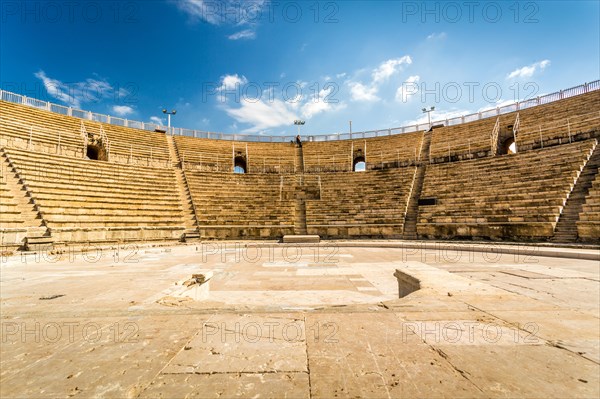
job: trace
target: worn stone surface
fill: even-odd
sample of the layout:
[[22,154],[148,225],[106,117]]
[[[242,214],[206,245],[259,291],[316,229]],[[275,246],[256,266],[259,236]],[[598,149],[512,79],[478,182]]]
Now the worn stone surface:
[[[600,397],[600,303],[600,275],[597,262],[545,257],[516,258],[512,255],[472,253],[459,259],[430,249],[423,253],[395,248],[286,248],[275,244],[260,251],[227,242],[196,246],[102,251],[99,258],[74,253],[60,260],[29,256],[4,259],[0,271],[1,329],[0,396],[8,398],[107,397],[114,398],[235,397],[300,398],[409,397]],[[208,298],[200,301],[176,296],[183,282],[195,274],[211,275]],[[399,299],[396,269],[420,280],[421,289]]]

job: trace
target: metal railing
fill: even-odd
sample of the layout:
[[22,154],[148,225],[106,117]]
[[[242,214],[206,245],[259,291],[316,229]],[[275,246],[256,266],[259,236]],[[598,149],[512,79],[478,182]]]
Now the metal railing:
[[497,153],[498,137],[500,129],[500,117],[498,117],[496,121],[495,125],[491,134],[490,140],[491,140],[490,146],[491,150],[491,154],[494,155]]
[[[120,126],[149,131],[160,130],[167,131],[169,127],[152,123],[131,120],[85,111],[40,100],[0,89],[0,99],[9,102],[26,105],[64,115]],[[470,122],[521,110],[571,97],[600,89],[600,79],[553,93],[525,100],[500,107],[493,108],[479,112],[449,119],[433,121],[431,125],[438,125],[451,126]],[[259,142],[287,142],[295,139],[295,134],[279,136],[232,134],[202,131],[182,128],[171,128],[171,134],[191,137],[224,140]],[[305,135],[308,141],[331,141],[377,137],[428,130],[430,126],[429,122],[402,127],[351,133],[338,133],[318,135]]]
[[[88,139],[89,139],[87,128],[81,123],[79,131],[79,137],[69,134],[64,135],[59,131],[45,127],[26,123],[22,123],[4,118],[0,118],[0,128],[15,130],[20,131],[20,137],[16,137],[12,135],[8,135],[2,136],[10,143],[8,146],[31,151],[38,151],[43,153],[81,157],[86,155]],[[131,164],[139,166],[162,167],[168,167],[168,162],[166,158],[161,155],[158,148],[131,144],[127,146],[128,151],[124,148],[115,150],[110,143],[107,135],[102,129],[100,133],[109,144],[107,150],[110,155],[110,162],[114,163]],[[43,139],[48,136],[57,135],[58,139],[57,144]],[[147,153],[148,147],[150,151],[150,155],[138,155]]]

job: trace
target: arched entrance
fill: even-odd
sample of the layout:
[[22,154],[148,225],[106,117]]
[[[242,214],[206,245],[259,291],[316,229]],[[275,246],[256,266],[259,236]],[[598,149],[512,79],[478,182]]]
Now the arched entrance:
[[246,161],[244,157],[237,155],[234,159],[234,173],[241,174],[245,174],[247,171],[247,166]]
[[515,137],[510,137],[503,141],[499,149],[500,153],[500,155],[509,154],[513,154],[517,152],[516,144],[514,138]]
[[92,160],[108,161],[107,160],[107,155],[106,151],[103,146],[96,145],[92,144],[88,144],[86,150],[86,158]]
[[354,158],[353,165],[353,171],[356,172],[364,172],[366,169],[366,164],[364,156],[360,155]]

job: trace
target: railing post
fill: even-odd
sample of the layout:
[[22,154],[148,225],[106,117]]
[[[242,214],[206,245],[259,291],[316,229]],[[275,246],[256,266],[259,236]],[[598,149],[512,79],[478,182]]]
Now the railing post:
[[351,148],[350,159],[350,171],[353,171],[353,156],[354,148],[353,150],[354,144],[352,140],[351,144]]

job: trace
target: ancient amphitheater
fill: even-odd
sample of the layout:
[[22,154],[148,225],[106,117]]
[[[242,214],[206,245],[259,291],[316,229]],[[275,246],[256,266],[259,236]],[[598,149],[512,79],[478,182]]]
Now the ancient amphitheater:
[[[600,173],[600,80],[559,92],[457,119],[398,129],[341,135],[305,136],[302,148],[290,143],[291,137],[230,136],[160,127],[64,107],[4,91],[0,92],[1,330],[0,397],[295,397],[589,397],[600,397]],[[359,163],[365,164],[365,172],[354,171]]]

